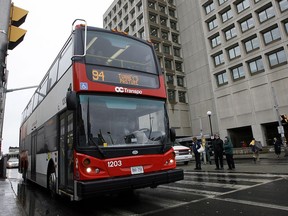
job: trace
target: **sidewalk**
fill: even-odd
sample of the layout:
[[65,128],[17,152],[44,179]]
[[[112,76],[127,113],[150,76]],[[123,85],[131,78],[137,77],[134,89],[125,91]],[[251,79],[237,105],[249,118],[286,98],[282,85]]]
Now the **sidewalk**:
[[26,214],[22,214],[22,209],[20,205],[18,203],[16,195],[12,188],[10,181],[7,179],[0,178],[0,207],[1,211],[0,215],[3,216],[17,216],[24,215]]
[[[227,172],[231,173],[235,172],[254,173],[260,173],[275,174],[288,175],[288,157],[284,157],[284,153],[282,151],[282,155],[278,160],[274,152],[269,152],[267,153],[260,153],[260,161],[255,163],[254,163],[252,154],[248,154],[234,155],[235,166],[235,170],[227,170],[228,168],[225,157],[224,155],[224,170],[215,170],[216,166],[215,167],[214,157],[211,158],[212,163],[210,166],[209,162],[201,165],[202,170],[198,172]],[[194,159],[193,161],[188,163],[190,164],[186,166],[184,165],[179,165],[178,168],[185,170],[194,171],[195,163]]]

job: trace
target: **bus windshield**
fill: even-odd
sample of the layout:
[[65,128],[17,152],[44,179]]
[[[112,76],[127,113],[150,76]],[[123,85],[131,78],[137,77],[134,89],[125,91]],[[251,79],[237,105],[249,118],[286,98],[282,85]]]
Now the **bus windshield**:
[[158,145],[167,141],[168,131],[167,113],[165,111],[165,102],[147,99],[125,98],[114,96],[84,95],[80,95],[79,123],[78,124],[79,141],[78,145],[81,147],[96,146],[96,145],[106,147],[116,147],[130,145]]
[[144,43],[130,37],[112,33],[95,31],[88,31],[87,40],[87,46],[86,63],[120,68],[157,74],[157,66],[154,55],[152,47]]

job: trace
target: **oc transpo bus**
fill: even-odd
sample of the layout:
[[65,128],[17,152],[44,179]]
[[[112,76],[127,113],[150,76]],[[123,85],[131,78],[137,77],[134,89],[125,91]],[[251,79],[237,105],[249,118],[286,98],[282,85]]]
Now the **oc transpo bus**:
[[176,169],[175,156],[172,145],[176,135],[174,130],[170,128],[166,108],[166,94],[163,75],[151,43],[136,38],[123,33],[88,26],[84,20],[78,20],[72,24],[72,33],[49,69],[23,112],[20,133],[20,152],[28,153],[27,179],[49,189],[52,195],[60,194],[69,196],[71,200],[77,200],[105,193],[115,193],[147,187],[156,187],[161,184],[173,182],[183,179],[183,170]]

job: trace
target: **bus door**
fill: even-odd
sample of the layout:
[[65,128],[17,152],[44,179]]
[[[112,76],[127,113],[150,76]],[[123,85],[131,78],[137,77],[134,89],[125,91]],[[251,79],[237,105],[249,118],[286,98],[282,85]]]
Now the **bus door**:
[[73,171],[74,166],[73,145],[73,112],[69,111],[66,111],[66,112],[60,115],[60,131],[59,142],[60,146],[59,151],[59,187],[60,189],[64,189],[73,190]]
[[36,131],[32,133],[31,140],[31,179],[36,180],[36,157],[37,141],[37,131]]

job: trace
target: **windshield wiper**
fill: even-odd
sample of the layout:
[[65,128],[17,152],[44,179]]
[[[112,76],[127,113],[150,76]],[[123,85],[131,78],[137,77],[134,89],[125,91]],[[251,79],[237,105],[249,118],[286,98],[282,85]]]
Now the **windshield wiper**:
[[102,156],[105,157],[103,150],[99,147],[98,143],[97,143],[93,140],[91,136],[89,136],[89,141],[93,143]]

